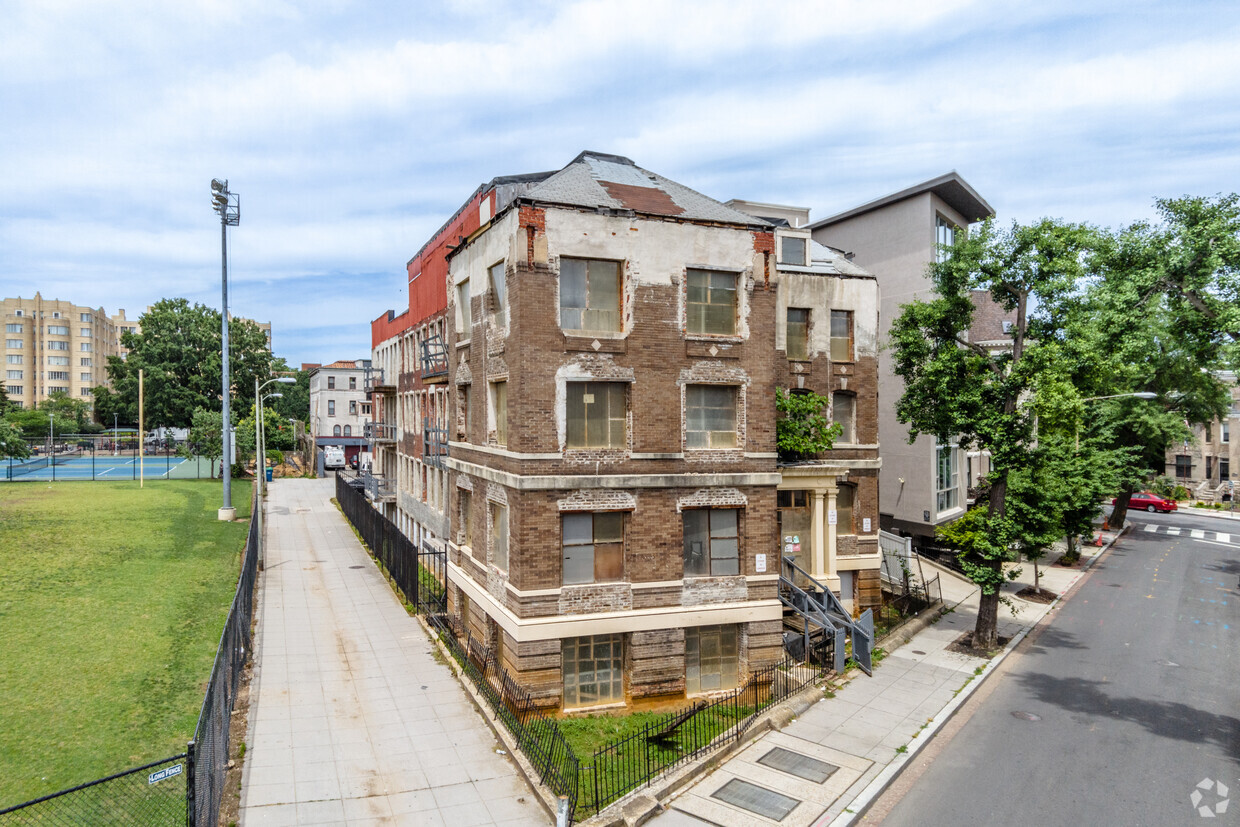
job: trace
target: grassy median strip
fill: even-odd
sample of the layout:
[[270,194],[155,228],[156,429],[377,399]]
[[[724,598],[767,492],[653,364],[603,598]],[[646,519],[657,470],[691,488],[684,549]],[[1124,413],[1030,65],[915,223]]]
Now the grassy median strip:
[[[219,481],[155,481],[140,489],[135,482],[17,483],[0,486],[0,724],[0,809],[184,750],[195,724],[221,631],[234,593],[248,526],[244,522],[220,523],[216,516],[221,494]],[[233,490],[239,518],[250,516],[250,486],[236,483]]]

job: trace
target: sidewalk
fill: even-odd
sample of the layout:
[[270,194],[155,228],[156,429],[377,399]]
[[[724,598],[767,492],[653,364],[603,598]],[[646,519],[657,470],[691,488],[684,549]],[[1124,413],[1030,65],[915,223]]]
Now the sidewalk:
[[[780,731],[771,731],[751,742],[711,774],[706,775],[665,805],[671,808],[652,820],[661,827],[709,823],[723,827],[777,823],[784,827],[846,825],[881,792],[902,767],[1025,634],[1053,607],[1016,598],[1015,593],[1033,582],[1033,565],[1023,562],[1021,576],[1003,589],[1019,608],[1018,616],[1000,606],[999,635],[1012,638],[1004,652],[990,660],[950,650],[951,644],[975,625],[980,594],[975,586],[958,575],[942,573],[945,604],[955,609],[912,636],[908,642],[882,660],[870,678],[859,672],[833,696],[822,697]],[[1081,567],[1073,570],[1047,564],[1060,555],[1056,553],[1041,564],[1041,587],[1062,595],[1081,577],[1085,567],[1114,541],[1115,532],[1105,532],[1105,547],[1083,546]],[[728,792],[747,792],[756,811],[721,800],[716,794],[734,780]]]
[[436,661],[433,647],[417,620],[407,614],[335,505],[333,480],[289,479],[276,481],[269,487],[266,562],[260,588],[241,805],[242,827],[297,825],[546,825],[550,820],[515,765],[496,751],[502,748],[447,666]]

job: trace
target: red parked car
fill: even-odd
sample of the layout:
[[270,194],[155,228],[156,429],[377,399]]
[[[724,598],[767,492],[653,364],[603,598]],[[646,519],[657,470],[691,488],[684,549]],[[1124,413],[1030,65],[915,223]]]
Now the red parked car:
[[[1131,495],[1129,509],[1145,510],[1149,512],[1169,512],[1176,511],[1178,506],[1176,501],[1172,499],[1167,499],[1150,492],[1136,492]],[[1112,499],[1112,505],[1116,504],[1118,500]]]

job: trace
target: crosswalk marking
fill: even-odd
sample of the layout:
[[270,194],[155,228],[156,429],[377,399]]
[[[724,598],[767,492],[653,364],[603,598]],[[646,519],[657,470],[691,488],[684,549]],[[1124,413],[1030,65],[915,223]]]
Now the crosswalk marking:
[[[1208,539],[1212,534],[1215,543],[1232,544],[1234,534],[1222,532],[1215,532],[1199,529],[1185,529],[1180,527],[1170,526],[1154,523],[1142,525],[1142,531],[1146,533],[1162,533],[1172,536],[1184,535],[1196,540],[1203,540],[1207,542],[1212,542]],[[1240,535],[1236,538],[1240,541]]]

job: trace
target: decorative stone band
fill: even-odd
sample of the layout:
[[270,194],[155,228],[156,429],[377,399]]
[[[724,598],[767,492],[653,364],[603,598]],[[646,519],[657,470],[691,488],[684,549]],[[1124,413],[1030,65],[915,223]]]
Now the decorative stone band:
[[747,497],[735,488],[703,488],[695,491],[691,494],[678,498],[676,511],[681,512],[687,508],[732,507],[744,507],[748,505]]
[[568,497],[558,500],[557,504],[559,512],[604,511],[631,511],[636,509],[636,501],[634,495],[628,492],[599,489],[573,491]]

